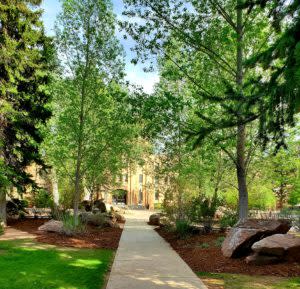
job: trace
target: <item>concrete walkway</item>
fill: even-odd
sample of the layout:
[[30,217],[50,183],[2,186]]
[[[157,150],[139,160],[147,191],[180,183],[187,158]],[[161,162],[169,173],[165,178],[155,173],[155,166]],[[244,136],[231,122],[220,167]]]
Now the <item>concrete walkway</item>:
[[21,231],[10,227],[6,227],[8,228],[5,228],[5,232],[4,234],[0,236],[0,241],[9,240],[29,239],[35,239],[36,237],[36,236],[27,232]]
[[106,289],[199,289],[208,289],[188,266],[170,246],[154,231],[152,226],[147,225],[148,218],[150,213],[146,211],[133,211],[129,214],[125,216],[127,220],[122,235],[110,276]]

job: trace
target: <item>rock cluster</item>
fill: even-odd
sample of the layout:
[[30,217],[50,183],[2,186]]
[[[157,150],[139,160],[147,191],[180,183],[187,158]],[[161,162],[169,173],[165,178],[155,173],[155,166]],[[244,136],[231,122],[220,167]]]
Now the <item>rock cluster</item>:
[[286,220],[273,220],[249,219],[238,223],[233,229],[232,227],[222,245],[222,252],[224,256],[232,258],[240,257],[250,255],[245,259],[248,264],[262,265],[280,262],[286,260],[300,262],[300,237],[292,234],[287,234],[291,227],[290,221]]
[[251,248],[254,243],[266,237],[276,234],[284,234],[288,232],[291,226],[290,222],[286,220],[272,220],[252,219],[248,219],[238,223],[238,224],[229,231],[226,238],[223,243],[222,247],[222,251],[224,256],[233,258],[245,256],[251,252]]
[[246,262],[250,264],[261,265],[279,262],[285,260],[297,262],[300,262],[300,238],[295,235],[289,234],[276,234],[265,238],[253,244],[251,248],[254,253],[246,258]]

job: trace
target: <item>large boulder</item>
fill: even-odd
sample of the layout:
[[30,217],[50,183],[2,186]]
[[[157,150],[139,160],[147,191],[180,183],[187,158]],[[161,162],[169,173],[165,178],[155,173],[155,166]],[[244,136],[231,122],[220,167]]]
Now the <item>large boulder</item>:
[[55,220],[51,220],[45,223],[37,229],[40,231],[53,232],[60,233],[64,233],[64,230],[63,223],[64,222]]
[[125,217],[122,215],[116,212],[113,213],[113,214],[115,217],[117,221],[117,222],[124,223],[125,223]]
[[149,221],[149,225],[159,226],[160,224],[160,214],[156,213],[151,215],[150,214]]
[[284,234],[288,232],[291,226],[290,221],[286,220],[272,220],[252,219],[248,219],[238,223],[238,224],[229,231],[222,245],[222,252],[224,256],[229,257],[239,257],[248,255],[251,250],[251,246],[256,242],[268,236],[276,234]]
[[265,238],[253,244],[251,248],[256,254],[260,255],[275,256],[292,261],[300,262],[300,237],[290,234],[276,234]]
[[255,253],[251,255],[246,258],[246,263],[250,265],[264,265],[273,264],[277,263],[281,261],[281,258],[277,256],[273,256],[261,255]]
[[103,199],[99,199],[101,200],[96,200],[94,203],[94,207],[98,209],[100,209],[98,210],[102,213],[106,213],[107,211],[107,209]]
[[117,224],[117,220],[116,216],[113,215],[108,213],[98,213],[94,214],[89,212],[83,212],[80,216],[83,222],[93,226],[102,227],[100,228],[109,227],[119,227],[115,224]]

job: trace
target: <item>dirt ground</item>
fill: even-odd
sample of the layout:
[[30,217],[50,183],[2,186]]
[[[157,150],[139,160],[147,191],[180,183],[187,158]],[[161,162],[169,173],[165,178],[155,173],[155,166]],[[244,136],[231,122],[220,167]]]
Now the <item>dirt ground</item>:
[[86,248],[96,248],[113,249],[117,249],[122,232],[122,228],[106,228],[100,229],[95,227],[89,226],[87,228],[87,233],[74,236],[68,236],[56,233],[42,232],[37,228],[49,220],[41,219],[26,219],[24,220],[12,220],[8,222],[8,226],[21,231],[36,235],[36,239],[38,242],[55,245],[67,247]]
[[221,233],[213,233],[205,235],[193,235],[183,240],[179,239],[174,232],[168,232],[161,228],[157,228],[156,230],[173,248],[192,269],[195,272],[227,273],[234,273],[252,275],[263,275],[287,277],[293,277],[300,276],[300,264],[288,262],[277,264],[259,266],[249,265],[245,263],[245,258],[236,259],[232,259],[224,257],[221,251],[222,236],[224,238],[225,234]]

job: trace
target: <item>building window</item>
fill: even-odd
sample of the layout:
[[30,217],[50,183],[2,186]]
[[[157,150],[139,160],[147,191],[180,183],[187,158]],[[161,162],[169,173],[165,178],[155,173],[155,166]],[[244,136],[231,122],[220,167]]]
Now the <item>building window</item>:
[[139,203],[142,203],[143,201],[143,192],[141,188],[139,190]]
[[143,182],[143,175],[141,173],[139,176],[139,183],[142,184]]
[[158,201],[159,199],[159,191],[157,190],[155,190],[155,200]]

